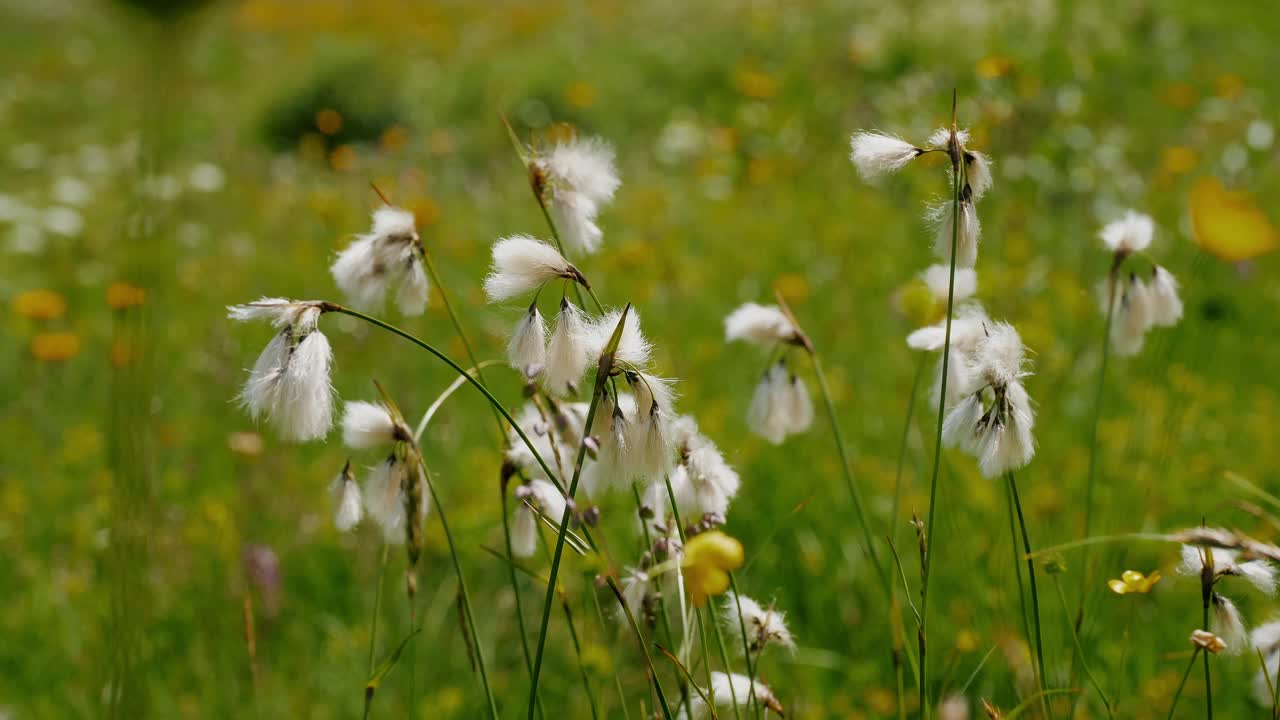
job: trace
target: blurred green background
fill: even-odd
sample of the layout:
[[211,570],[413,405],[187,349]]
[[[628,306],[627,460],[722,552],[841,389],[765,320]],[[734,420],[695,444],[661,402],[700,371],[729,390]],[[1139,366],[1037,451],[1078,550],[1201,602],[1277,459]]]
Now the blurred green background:
[[[801,648],[792,656],[768,653],[759,670],[794,718],[870,718],[896,715],[889,608],[873,579],[825,425],[776,448],[745,432],[744,414],[765,354],[722,342],[722,317],[738,303],[784,293],[823,354],[876,533],[886,533],[915,358],[902,339],[913,326],[894,309],[894,292],[932,261],[922,203],[948,189],[935,162],[872,185],[860,180],[846,158],[850,132],[875,127],[918,140],[949,118],[951,89],[959,89],[959,117],[995,164],[996,188],[981,202],[980,300],[1018,327],[1033,353],[1039,455],[1019,476],[1036,546],[1078,539],[1102,321],[1092,291],[1109,266],[1095,232],[1127,206],[1150,212],[1160,226],[1152,253],[1182,281],[1188,313],[1178,328],[1153,331],[1141,356],[1112,363],[1101,425],[1099,531],[1167,530],[1207,521],[1276,536],[1226,471],[1279,492],[1280,285],[1275,256],[1230,266],[1194,246],[1188,215],[1189,188],[1204,175],[1253,192],[1274,219],[1279,15],[1266,3],[1120,0],[948,2],[430,2],[245,0],[158,12],[84,0],[0,2],[0,300],[4,353],[0,362],[0,717],[359,717],[380,542],[370,527],[344,537],[332,529],[325,489],[348,455],[338,442],[291,446],[248,420],[232,399],[270,331],[228,323],[223,306],[267,295],[340,300],[326,266],[377,205],[369,181],[412,210],[482,357],[500,357],[519,308],[486,306],[480,284],[495,237],[547,232],[498,117],[546,138],[561,122],[616,143],[623,188],[602,217],[604,251],[578,261],[607,303],[638,305],[664,375],[680,378],[680,410],[695,414],[745,480],[725,528],[747,547],[743,591],[785,609]],[[947,452],[940,491],[932,610],[933,696],[959,690],[993,648],[966,693],[1009,709],[1030,691],[1002,487],[982,479],[970,458]],[[1072,603],[1090,587],[1088,655],[1123,718],[1164,717],[1199,623],[1198,584],[1172,575],[1176,547],[1118,544],[1096,553],[1092,574],[1069,552],[1064,587]],[[465,388],[451,400],[424,442],[460,545],[503,717],[521,716],[527,687],[504,565],[483,549],[502,546],[491,416]],[[457,623],[454,576],[434,517],[420,571],[422,634],[377,695],[380,717],[478,718],[485,707]],[[335,384],[342,398],[370,399],[374,376],[415,416],[453,379],[442,366],[395,339],[342,317],[323,321],[337,352]],[[590,612],[591,568],[573,560],[563,576],[607,717],[620,717],[615,668],[637,718],[645,682],[633,642]],[[905,456],[903,515],[893,523],[913,590],[918,587],[908,510],[926,512],[933,413],[922,392]],[[553,614],[543,699],[565,717],[588,716],[562,614]],[[1223,717],[1260,717],[1247,695],[1256,658],[1215,658],[1216,701]],[[1065,684],[1071,643],[1051,579],[1041,579],[1051,686]],[[379,655],[408,630],[399,552],[391,555]],[[457,357],[463,355],[436,297],[425,316],[402,324]],[[1168,575],[1150,595],[1117,597],[1103,586],[1125,568]],[[633,548],[627,502],[606,501],[604,521],[617,547]],[[1252,622],[1267,620],[1274,605],[1252,591],[1230,592]],[[243,637],[246,600],[256,623],[256,683]],[[534,627],[543,592],[525,579],[521,597]],[[1193,677],[1180,711],[1201,714],[1203,686]],[[516,379],[495,373],[500,398],[520,402]]]

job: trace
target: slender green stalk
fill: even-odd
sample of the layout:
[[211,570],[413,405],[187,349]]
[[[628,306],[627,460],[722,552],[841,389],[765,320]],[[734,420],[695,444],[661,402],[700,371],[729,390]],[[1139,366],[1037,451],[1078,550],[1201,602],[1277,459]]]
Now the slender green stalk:
[[[384,575],[389,553],[389,546],[384,540],[379,567],[375,592],[375,600],[370,627],[370,636],[367,669],[367,675],[372,676],[374,669],[378,618],[381,608],[382,590]],[[372,688],[366,688],[363,716],[366,720],[369,716],[373,693]]]
[[1019,550],[1019,546],[1013,499],[1012,493],[1006,485],[1006,498],[1008,513],[1009,526],[1011,537],[1011,547],[1014,561],[1013,565],[1017,584],[1021,623],[1023,630],[1023,636],[1030,642],[1032,636],[1028,617],[1021,563],[1023,554]]
[[1098,462],[1098,427],[1105,390],[1105,382],[1110,350],[1110,340],[1115,308],[1115,286],[1121,258],[1117,255],[1117,260],[1113,265],[1107,280],[1107,308],[1102,341],[1102,353],[1090,433],[1089,458],[1086,487],[1083,537],[1090,537],[1092,525],[1094,488]]
[[[1211,676],[1209,664],[1209,657],[1210,653],[1206,652],[1203,655],[1203,665],[1205,681],[1206,703],[1207,720],[1212,720],[1213,716],[1213,708]],[[1203,627],[1208,629],[1209,625],[1209,602],[1205,601],[1203,608]]]
[[[629,305],[624,310],[599,363],[595,384],[584,425],[583,440],[580,445],[571,482],[566,495],[568,500],[561,521],[549,574],[547,593],[544,603],[534,664],[527,717],[533,719],[536,696],[546,641],[551,609],[556,590],[556,582],[563,553],[573,500],[581,477],[581,473],[587,450],[586,436],[592,429],[599,402],[605,387],[619,340],[630,309]],[[666,705],[659,686],[658,692],[668,716],[670,712]],[[647,646],[641,637],[642,648],[648,658]],[[550,473],[544,464],[544,472]],[[658,682],[656,675],[653,682]]]
[[890,581],[882,565],[871,534],[861,493],[853,476],[851,463],[832,397],[828,386],[818,353],[810,345],[807,349],[817,377],[820,390],[823,397],[831,429],[841,460],[841,465],[845,482],[854,504],[855,512],[863,533],[865,547],[870,557],[887,598],[893,596]]
[[1115,716],[1112,706],[1101,685],[1093,673],[1087,662],[1084,651],[1073,623],[1069,606],[1058,575],[1054,575],[1054,584],[1063,610],[1064,616],[1070,629],[1075,649],[1081,660],[1081,665],[1087,677],[1097,693],[1103,704],[1108,717],[1114,720]]
[[897,537],[898,519],[902,493],[902,483],[905,461],[908,449],[910,433],[919,386],[929,356],[921,352],[912,381],[898,454],[893,499],[890,516],[891,529],[890,533],[896,542]]
[[564,491],[563,485],[538,452],[523,430],[497,398],[493,396],[487,387],[449,357],[435,347],[411,334],[389,323],[347,307],[327,302],[322,304],[323,312],[337,312],[362,320],[399,336],[427,351],[443,362],[477,389],[514,430],[532,454],[545,474],[560,490]]
[[[506,564],[515,601],[515,611],[523,656],[527,673],[532,677],[532,659],[527,636],[527,630],[524,622],[521,595],[517,579],[511,542],[510,523],[506,509],[506,488],[500,488],[500,505],[503,524],[504,538],[504,544],[508,562]],[[539,693],[534,699],[541,717],[547,717]]]
[[[588,587],[588,594],[591,600],[598,621],[603,632],[607,633],[611,627],[606,623],[604,616],[595,587],[593,585]],[[630,720],[627,699],[622,684],[621,677],[615,666],[614,674],[615,684],[618,693],[624,720]]]
[[[919,632],[919,653],[920,673],[919,698],[922,717],[929,718],[930,710],[927,700],[927,642],[928,592],[931,569],[934,565],[933,552],[937,489],[941,460],[943,422],[945,418],[950,359],[950,346],[952,329],[960,205],[960,184],[962,163],[957,147],[951,147],[953,205],[947,306],[935,440],[935,449],[931,480],[921,584],[921,626]],[[955,146],[955,98],[953,94],[952,146]]]
[[740,599],[740,593],[737,587],[735,573],[729,572],[730,586],[735,598],[737,615],[742,642],[745,662],[747,666],[750,683],[749,688],[749,704],[758,719],[760,715],[760,704],[757,699],[754,685],[755,669],[750,650],[747,633],[743,616]]
[[1181,695],[1191,672],[1194,668],[1197,657],[1200,652],[1200,648],[1196,647],[1193,651],[1190,661],[1182,676],[1172,701],[1168,716],[1168,720],[1172,720]]
[[1044,661],[1042,631],[1034,560],[1030,558],[1031,548],[1028,531],[1013,472],[1008,472],[1007,477],[1022,536],[1024,549],[1027,555],[1027,565],[1031,595],[1032,615],[1034,623],[1037,663],[1036,675],[1039,686],[1043,708],[1047,717],[1052,718],[1053,714],[1045,694],[1047,690],[1045,676],[1046,667]]
[[580,642],[573,621],[572,613],[567,598],[562,598],[562,604],[578,664],[585,692],[589,702],[593,720],[598,720],[599,712],[595,695],[591,685],[589,676],[583,662]]
[[[712,691],[711,664],[711,658],[706,636],[706,612],[710,608],[704,607],[695,610],[698,623],[698,629],[707,694]],[[731,698],[734,708],[735,717],[738,717],[738,706],[735,694],[732,689],[732,683],[729,683],[731,692]],[[726,665],[725,672],[731,672]],[[715,625],[714,616],[711,621]],[[708,705],[714,705],[710,701]]]
[[474,614],[461,565],[447,519],[444,507],[435,488],[431,474],[419,452],[419,465],[425,477],[427,487],[443,531],[457,578],[464,611],[465,618],[474,647],[476,661],[482,685],[488,704],[490,717],[495,720],[499,717],[496,702],[489,684],[482,645],[476,629]]
[[[719,623],[713,613],[711,624],[716,640],[722,664],[726,673],[731,673],[731,667],[727,649]],[[741,720],[741,714],[733,683],[729,683],[730,692],[734,707],[735,720]]]
[[672,720],[672,715],[655,668],[646,642],[614,578],[610,575],[606,577],[606,581],[618,602],[639,645],[646,664],[646,669],[666,720]]

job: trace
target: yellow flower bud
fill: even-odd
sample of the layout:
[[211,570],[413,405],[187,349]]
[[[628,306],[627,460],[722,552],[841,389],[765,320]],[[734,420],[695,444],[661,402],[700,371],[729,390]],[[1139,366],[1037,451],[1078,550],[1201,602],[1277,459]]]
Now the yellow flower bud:
[[682,570],[691,602],[697,608],[705,604],[707,597],[722,594],[729,588],[730,580],[728,573],[741,567],[744,561],[744,551],[740,542],[720,531],[709,531],[693,537],[685,545],[682,563]]

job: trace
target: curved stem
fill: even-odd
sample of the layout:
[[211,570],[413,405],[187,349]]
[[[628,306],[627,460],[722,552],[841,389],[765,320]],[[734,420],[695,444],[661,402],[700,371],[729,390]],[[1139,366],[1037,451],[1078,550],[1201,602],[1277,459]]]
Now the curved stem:
[[869,527],[861,494],[853,476],[850,459],[840,426],[834,404],[818,354],[815,350],[809,349],[809,353],[824,401],[832,433],[839,452],[844,478],[854,504],[855,512],[863,533],[865,547],[874,565],[886,597],[893,597],[890,581],[881,564]]
[[1111,703],[1087,662],[1084,651],[1074,626],[1065,593],[1062,588],[1060,579],[1055,575],[1054,580],[1055,587],[1066,619],[1070,629],[1075,650],[1081,660],[1081,665],[1087,677],[1097,693],[1105,708],[1108,718],[1114,720],[1115,716]]
[[321,306],[324,312],[336,312],[357,318],[400,336],[432,354],[443,362],[477,389],[514,430],[528,448],[547,477],[563,492],[565,487],[547,465],[523,430],[504,407],[485,386],[454,361],[433,346],[405,331],[384,321],[344,306],[326,302]]
[[1041,701],[1046,717],[1052,718],[1053,714],[1045,694],[1047,690],[1045,684],[1045,667],[1043,649],[1043,642],[1035,567],[1034,561],[1031,557],[1031,546],[1027,527],[1013,473],[1009,471],[1007,475],[1009,486],[1020,527],[1024,548],[1027,555],[1027,565],[1031,595],[1032,613],[1034,624],[1037,661],[1037,670],[1036,674],[1041,694]]
[[[452,305],[445,287],[441,281],[429,254],[426,250],[425,246],[419,243],[418,248],[420,255],[433,283],[436,285],[447,313],[458,337],[463,345],[465,353],[475,371],[480,383],[487,386],[482,369],[483,365],[478,361],[471,344]],[[500,441],[505,445],[508,441],[503,424],[503,418],[495,411],[494,416],[498,426]]]
[[896,534],[902,491],[902,481],[911,428],[919,386],[928,357],[925,353],[921,353],[913,378],[899,447],[895,477],[894,493],[890,516],[891,527],[890,534],[896,540]]
[[457,578],[469,633],[474,647],[477,666],[488,704],[490,718],[495,720],[499,717],[495,699],[489,684],[482,645],[476,630],[473,610],[455,544],[451,534],[444,508],[436,491],[431,474],[419,452],[419,465],[425,477],[427,487],[430,494],[443,531]]
[[[527,629],[524,621],[522,603],[516,573],[511,541],[510,522],[506,509],[506,488],[500,488],[501,501],[500,505],[503,522],[504,544],[507,555],[507,560],[506,564],[515,602],[515,611],[523,656],[527,672],[532,678],[532,659],[527,636]],[[546,718],[540,695],[535,696],[535,701],[540,716]]]
[[[962,163],[953,151],[952,156],[952,186],[953,193],[952,226],[946,318],[935,440],[935,451],[930,486],[930,492],[921,584],[921,626],[919,631],[920,665],[919,699],[922,717],[929,717],[929,706],[927,700],[927,630],[929,581],[933,564],[933,550],[937,489],[941,460],[943,422],[945,418],[951,342],[960,210],[960,180]],[[955,100],[953,95],[953,134]]]

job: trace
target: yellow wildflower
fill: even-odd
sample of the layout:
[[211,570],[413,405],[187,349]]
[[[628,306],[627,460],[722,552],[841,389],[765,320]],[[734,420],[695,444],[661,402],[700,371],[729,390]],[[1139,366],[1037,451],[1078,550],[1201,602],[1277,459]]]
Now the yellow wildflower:
[[115,310],[121,310],[143,305],[145,301],[146,293],[145,289],[126,282],[114,282],[107,288],[106,297],[108,305]]
[[12,304],[14,312],[20,316],[33,319],[46,320],[59,318],[65,314],[67,307],[65,299],[57,292],[46,289],[35,289],[18,294],[14,299]]
[[80,339],[76,334],[69,332],[51,332],[49,333],[41,333],[32,338],[31,345],[31,353],[38,360],[49,362],[69,360],[79,354],[81,347]]
[[1204,176],[1190,191],[1189,205],[1193,238],[1200,247],[1221,259],[1230,262],[1239,262],[1260,256],[1280,248],[1280,233],[1248,193],[1239,191],[1228,191],[1218,179]]
[[1145,576],[1140,572],[1133,570],[1126,570],[1122,574],[1120,579],[1113,579],[1108,581],[1109,588],[1115,593],[1121,595],[1135,593],[1146,594],[1162,577],[1158,570],[1154,571],[1149,575]]
[[700,608],[706,601],[707,597],[724,593],[730,586],[729,572],[742,567],[744,560],[744,551],[740,542],[720,531],[714,530],[692,537],[685,545],[682,563],[682,570],[692,605]]

